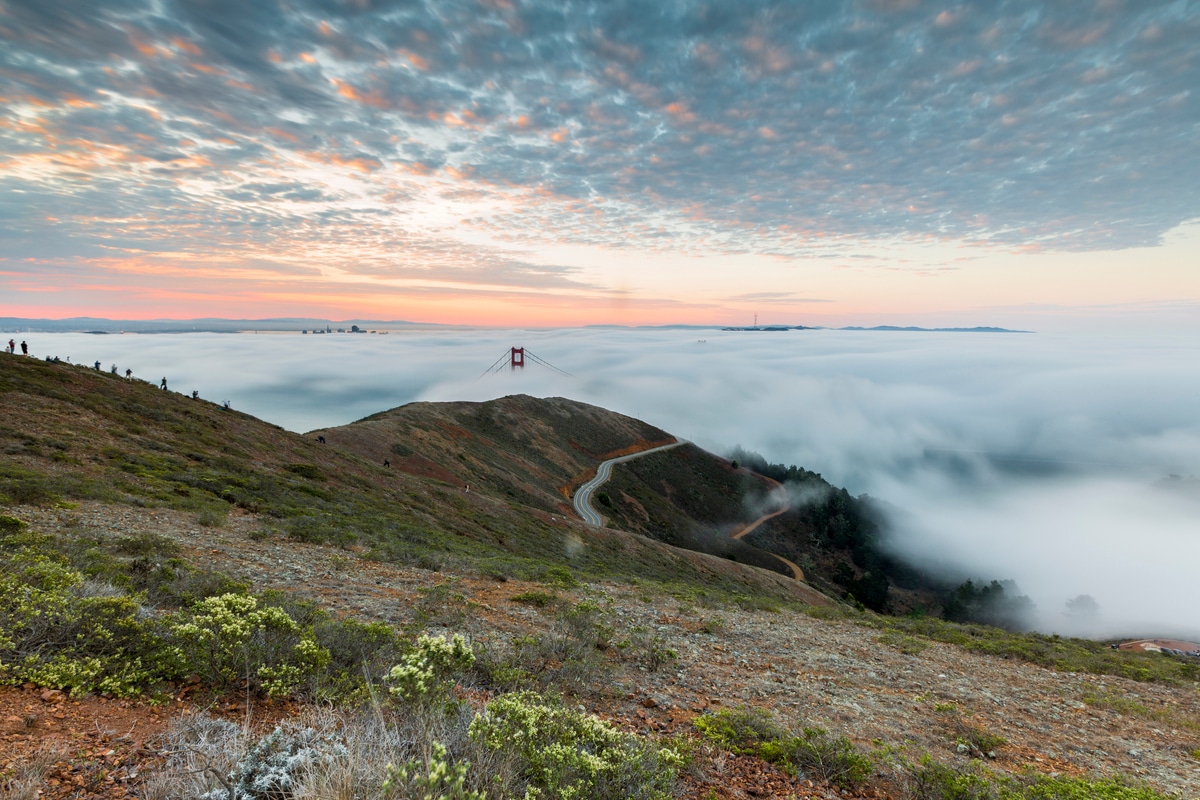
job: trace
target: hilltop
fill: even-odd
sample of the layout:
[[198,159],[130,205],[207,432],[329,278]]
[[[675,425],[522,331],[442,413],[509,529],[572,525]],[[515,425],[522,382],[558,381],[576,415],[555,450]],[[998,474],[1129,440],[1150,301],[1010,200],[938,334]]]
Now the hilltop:
[[[790,477],[821,488],[823,502],[775,518],[753,533],[762,547],[787,548],[830,594],[723,553],[694,552],[701,531],[723,532],[753,520],[779,496],[773,479],[688,445],[621,465],[607,487],[609,528],[587,527],[571,515],[569,495],[604,459],[673,438],[653,426],[572,400],[515,396],[485,403],[411,404],[349,425],[298,435],[232,410],[81,367],[0,357],[0,558],[0,664],[17,686],[0,689],[0,780],[11,795],[39,781],[43,797],[192,796],[206,780],[209,788],[278,720],[289,737],[314,724],[313,746],[360,736],[384,713],[397,737],[384,759],[430,758],[410,742],[439,738],[452,759],[471,762],[470,786],[521,797],[538,753],[483,749],[464,727],[474,718],[498,726],[499,700],[517,688],[566,697],[561,709],[521,695],[519,713],[553,714],[561,728],[538,752],[571,752],[578,708],[605,720],[625,783],[595,783],[587,797],[987,798],[1001,776],[1043,775],[1013,797],[1159,798],[1170,794],[1118,788],[1111,776],[1148,781],[1160,791],[1196,797],[1200,718],[1196,669],[1181,659],[916,617],[884,617],[839,603],[845,580],[864,581],[872,567],[854,562],[855,540],[831,547],[815,541],[831,520],[869,513],[811,472]],[[196,609],[220,600],[272,608],[278,634],[256,651],[273,672],[161,657],[158,641],[178,641],[186,657],[190,633],[209,624]],[[443,719],[439,700],[415,714],[392,664],[422,669],[433,650],[416,643],[419,633],[467,635],[475,655],[446,668],[461,710]],[[352,761],[313,762],[308,779],[342,770],[352,786],[379,786],[387,770],[355,748]],[[71,639],[54,644],[30,620],[70,619],[76,606],[113,623],[122,650],[78,618]],[[35,590],[58,617],[35,617],[19,600]],[[85,646],[107,683],[89,692],[88,663]],[[137,651],[145,674],[121,671]],[[658,760],[663,747],[690,765]],[[269,680],[292,680],[273,698]],[[955,784],[975,794],[935,794]]]

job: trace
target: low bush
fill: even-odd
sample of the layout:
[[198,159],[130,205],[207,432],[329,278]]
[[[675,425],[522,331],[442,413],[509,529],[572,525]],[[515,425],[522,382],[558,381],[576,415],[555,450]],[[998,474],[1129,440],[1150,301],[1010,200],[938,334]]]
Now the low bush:
[[544,608],[558,602],[560,598],[556,593],[539,590],[530,590],[513,595],[510,599],[514,602],[532,606],[539,608]]
[[427,763],[413,758],[400,767],[389,764],[388,773],[381,787],[381,797],[385,800],[481,800],[486,800],[486,793],[467,789],[465,785],[468,773],[469,763],[452,764],[447,761],[447,749],[438,741],[431,744],[431,752]]
[[23,549],[5,558],[4,570],[0,575],[0,680],[9,683],[27,682],[66,690],[73,694],[97,691],[123,696],[137,695],[160,669],[165,652],[153,621],[143,618],[138,596],[87,593],[83,575],[48,555]]
[[683,760],[677,751],[669,747],[658,747],[634,735],[623,733],[600,719],[571,710],[561,703],[532,692],[520,692],[501,696],[491,701],[471,724],[470,736],[491,751],[507,751],[515,758],[517,771],[529,788],[525,797],[544,797],[565,800],[665,800],[671,796],[676,777]]
[[625,659],[635,662],[651,672],[655,672],[666,664],[678,658],[678,653],[667,645],[660,635],[654,632],[638,626],[631,628],[627,637],[616,644],[617,649]]
[[475,661],[474,653],[461,635],[455,635],[450,641],[444,636],[432,637],[424,633],[418,640],[413,651],[404,656],[400,664],[394,666],[387,676],[390,694],[407,702],[432,705],[449,699],[450,691],[457,677],[471,667]]
[[330,653],[316,642],[310,630],[305,630],[281,608],[261,605],[254,596],[227,594],[202,600],[191,613],[176,619],[168,628],[174,643],[172,651],[181,673],[195,672],[209,685],[219,689],[228,688],[245,681],[249,689],[262,690],[272,697],[288,695],[330,662]]
[[909,792],[913,800],[999,800],[999,794],[993,777],[974,762],[964,768],[951,767],[935,761],[926,754],[918,764],[909,767],[907,777]]
[[1168,796],[1150,787],[1132,782],[1120,776],[1099,779],[1064,776],[1029,775],[1014,777],[995,775],[975,759],[960,767],[941,764],[925,754],[916,765],[902,760],[900,767],[901,780],[912,800],[1173,800]]
[[737,753],[757,756],[791,771],[801,770],[807,775],[845,787],[858,786],[869,777],[873,769],[872,761],[845,736],[835,736],[818,727],[806,727],[797,735],[793,735],[777,722],[770,713],[761,708],[721,709],[715,713],[702,715],[693,721],[694,726],[712,743]]

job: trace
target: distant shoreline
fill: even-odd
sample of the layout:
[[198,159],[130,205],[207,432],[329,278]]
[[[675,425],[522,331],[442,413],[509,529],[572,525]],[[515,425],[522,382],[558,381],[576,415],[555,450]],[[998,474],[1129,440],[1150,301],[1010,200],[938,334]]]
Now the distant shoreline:
[[[509,326],[480,326],[417,322],[401,320],[329,320],[306,318],[277,318],[256,320],[209,318],[182,320],[163,319],[151,320],[115,320],[86,317],[51,319],[0,317],[0,332],[11,334],[23,333],[150,334],[214,333],[275,334],[351,333],[355,326],[360,329],[352,333],[384,333],[404,331],[439,330],[498,330]],[[770,332],[819,330],[891,332],[986,333],[1034,333],[1029,331],[988,326],[931,328],[886,325],[870,327],[856,326],[837,327],[793,325],[766,325],[740,326],[667,324],[661,326],[639,325],[595,325],[573,326],[514,326],[513,330],[578,328],[582,330],[597,328],[635,330],[693,330],[739,332]]]

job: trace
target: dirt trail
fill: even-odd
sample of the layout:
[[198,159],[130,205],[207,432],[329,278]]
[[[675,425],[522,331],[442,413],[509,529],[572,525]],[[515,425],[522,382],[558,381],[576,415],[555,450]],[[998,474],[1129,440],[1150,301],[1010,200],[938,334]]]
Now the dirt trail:
[[[735,532],[730,534],[732,539],[740,540],[763,523],[790,510],[790,500],[788,500],[783,507],[772,513],[764,515]],[[774,558],[788,566],[792,572],[794,578],[798,581],[804,581],[804,574],[800,567],[793,562],[781,556],[767,552]]]

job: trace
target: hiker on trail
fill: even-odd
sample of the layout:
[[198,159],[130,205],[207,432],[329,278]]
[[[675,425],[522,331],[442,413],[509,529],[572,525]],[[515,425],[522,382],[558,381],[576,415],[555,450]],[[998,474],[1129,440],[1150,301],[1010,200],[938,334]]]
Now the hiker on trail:
[[383,464],[384,467],[390,467],[390,459],[386,458],[385,457]]
[[194,390],[191,394],[192,399],[196,400],[197,398],[198,400],[198,390]]
[[132,375],[132,370],[128,367],[125,372],[125,377],[126,379],[130,379]]
[[97,372],[98,371],[100,370],[101,363],[98,359],[94,364],[94,368]]
[[163,377],[161,381],[161,389],[163,390],[167,390],[168,386],[167,385],[167,378]]
[[322,444],[326,444],[326,439],[324,435],[320,435],[317,437],[317,441]]
[[112,364],[110,369],[110,373],[114,375],[118,375],[118,369],[116,364]]
[[23,340],[21,343],[22,354],[27,356],[29,352],[27,342]]
[[15,340],[10,338],[8,345],[8,352],[15,354],[16,346]]
[[231,406],[229,400],[224,400],[223,403],[223,408],[226,410],[230,410]]

